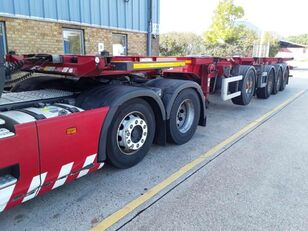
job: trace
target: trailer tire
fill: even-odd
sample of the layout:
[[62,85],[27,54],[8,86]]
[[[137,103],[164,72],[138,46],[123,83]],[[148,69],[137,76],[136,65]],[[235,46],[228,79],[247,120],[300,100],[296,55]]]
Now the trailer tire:
[[272,68],[267,72],[268,76],[266,86],[262,88],[258,88],[256,92],[257,97],[263,99],[268,99],[272,93],[273,92],[275,76],[275,70],[276,69]]
[[238,105],[243,105],[241,106],[247,105],[250,103],[254,95],[255,88],[256,84],[256,72],[253,66],[240,66],[240,70],[239,73],[234,73],[235,75],[240,74],[238,75],[243,75],[243,79],[238,83],[238,87],[236,83],[230,84],[230,91],[233,93],[239,90],[241,91],[241,95],[237,97],[231,99],[233,103],[233,104]]
[[123,169],[132,167],[141,161],[149,150],[153,142],[155,134],[155,118],[154,113],[150,105],[145,100],[137,98],[138,99],[133,99],[123,104],[119,107],[109,128],[107,142],[107,161],[115,167]]
[[172,106],[170,114],[170,118],[167,123],[167,138],[169,142],[174,143],[180,145],[185,143],[189,141],[195,133],[199,121],[201,108],[198,95],[196,91],[192,89],[185,89],[179,93],[174,102]]
[[278,90],[283,91],[284,91],[288,82],[289,78],[289,69],[287,66],[283,72],[283,77],[280,87],[280,89]]
[[276,72],[276,76],[273,89],[272,94],[275,95],[278,93],[281,87],[282,82],[283,78],[283,71],[281,66],[280,66],[275,70],[277,70]]

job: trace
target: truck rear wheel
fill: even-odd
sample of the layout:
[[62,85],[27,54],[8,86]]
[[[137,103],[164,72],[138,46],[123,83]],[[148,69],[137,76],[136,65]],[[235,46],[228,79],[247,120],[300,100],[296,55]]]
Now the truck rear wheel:
[[262,88],[258,88],[256,92],[257,97],[263,99],[265,99],[269,98],[272,93],[274,85],[275,73],[275,69],[273,68],[271,68],[269,72],[267,72],[268,77],[266,86]]
[[201,111],[199,99],[197,94],[195,90],[191,89],[186,89],[179,93],[179,94],[176,98],[171,109],[170,118],[167,124],[168,141],[179,145],[183,144],[187,142],[191,139],[195,132],[197,128],[198,123],[200,116],[200,111]]
[[141,99],[133,99],[120,106],[116,113],[113,121],[111,124],[107,140],[107,160],[114,166],[118,168],[128,168],[133,166],[142,160],[152,145],[155,133],[155,118],[154,113],[150,105],[145,101]]

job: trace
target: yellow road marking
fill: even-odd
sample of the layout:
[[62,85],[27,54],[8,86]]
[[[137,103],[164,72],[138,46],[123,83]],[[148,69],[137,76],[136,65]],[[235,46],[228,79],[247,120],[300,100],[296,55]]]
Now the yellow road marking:
[[283,103],[279,105],[269,112],[247,125],[237,132],[229,137],[228,138],[205,153],[201,155],[196,159],[181,168],[166,179],[149,190],[139,197],[130,202],[122,208],[111,215],[105,219],[95,227],[91,231],[100,231],[105,230],[109,228],[119,221],[132,212],[137,208],[145,203],[155,196],[164,189],[169,186],[191,170],[196,167],[210,157],[222,150],[252,129],[259,125],[278,112],[297,98],[302,95],[306,91],[302,90],[293,97],[287,100]]

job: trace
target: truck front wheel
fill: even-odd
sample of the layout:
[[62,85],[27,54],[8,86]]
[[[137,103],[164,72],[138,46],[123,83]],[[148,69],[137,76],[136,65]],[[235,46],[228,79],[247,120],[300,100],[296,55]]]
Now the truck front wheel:
[[195,132],[197,128],[198,123],[200,116],[200,102],[197,94],[195,90],[191,89],[186,89],[179,93],[174,102],[171,110],[170,117],[167,124],[168,141],[179,145],[183,144],[187,142],[191,139]]
[[107,159],[112,165],[118,168],[128,168],[133,166],[142,160],[152,145],[155,133],[155,117],[151,106],[145,101],[141,99],[133,99],[120,106],[116,113],[113,121],[111,124],[107,140]]

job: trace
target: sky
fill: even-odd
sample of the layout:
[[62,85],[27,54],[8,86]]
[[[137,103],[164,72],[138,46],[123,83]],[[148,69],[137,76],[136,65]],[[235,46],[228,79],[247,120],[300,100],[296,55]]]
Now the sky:
[[[276,32],[282,36],[296,35],[306,33],[308,33],[308,1],[306,0],[255,0],[234,0],[234,3],[243,7],[245,12],[244,19],[248,21],[262,30]],[[199,34],[203,34],[211,24],[213,13],[219,1],[220,0],[161,0],[161,14],[160,31],[161,33],[170,32],[193,32]]]

